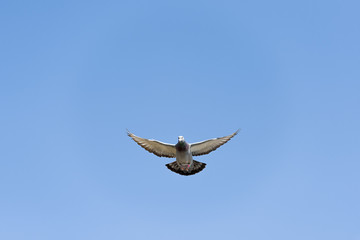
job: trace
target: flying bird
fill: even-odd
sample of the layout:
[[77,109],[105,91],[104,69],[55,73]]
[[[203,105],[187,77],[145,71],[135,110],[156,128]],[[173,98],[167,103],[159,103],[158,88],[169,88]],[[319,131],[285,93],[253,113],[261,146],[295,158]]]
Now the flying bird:
[[205,168],[206,164],[193,159],[193,156],[198,156],[202,155],[207,154],[215,150],[227,142],[239,132],[238,130],[230,135],[223,137],[216,138],[194,143],[190,144],[186,142],[183,136],[179,136],[177,144],[171,144],[165,143],[152,139],[147,139],[139,137],[128,131],[127,130],[127,135],[133,139],[136,143],[148,151],[160,157],[175,158],[177,160],[165,166],[172,171],[181,175],[192,175],[197,173],[201,171]]

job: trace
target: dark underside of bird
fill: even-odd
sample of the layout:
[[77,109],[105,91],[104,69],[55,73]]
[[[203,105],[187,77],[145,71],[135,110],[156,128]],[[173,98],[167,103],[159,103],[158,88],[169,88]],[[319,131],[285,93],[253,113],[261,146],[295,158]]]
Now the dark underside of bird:
[[189,170],[183,169],[182,169],[176,161],[172,162],[173,163],[166,164],[166,167],[170,170],[181,175],[190,176],[188,175],[193,175],[203,170],[206,166],[206,164],[204,163],[193,160],[193,164],[191,168]]

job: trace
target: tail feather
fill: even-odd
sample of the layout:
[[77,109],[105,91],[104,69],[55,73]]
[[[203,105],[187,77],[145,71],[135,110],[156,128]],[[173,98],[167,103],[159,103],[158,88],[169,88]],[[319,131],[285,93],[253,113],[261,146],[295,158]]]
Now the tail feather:
[[204,163],[193,160],[193,166],[188,171],[184,170],[182,170],[176,161],[172,162],[173,163],[166,164],[166,167],[172,171],[181,175],[187,175],[185,176],[192,175],[193,175],[203,170],[206,166],[206,164]]

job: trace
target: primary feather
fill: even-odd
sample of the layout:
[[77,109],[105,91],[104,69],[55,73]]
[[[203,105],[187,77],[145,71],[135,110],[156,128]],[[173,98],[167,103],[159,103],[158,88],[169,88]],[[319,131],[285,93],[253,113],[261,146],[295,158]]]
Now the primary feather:
[[207,154],[215,150],[227,142],[239,132],[239,130],[237,130],[237,131],[230,135],[223,137],[206,140],[204,141],[191,144],[191,151],[193,156],[197,156]]
[[127,133],[129,137],[130,137],[139,145],[151,153],[152,153],[160,157],[176,158],[176,150],[175,145],[165,143],[155,140],[142,138],[135,135],[128,131]]

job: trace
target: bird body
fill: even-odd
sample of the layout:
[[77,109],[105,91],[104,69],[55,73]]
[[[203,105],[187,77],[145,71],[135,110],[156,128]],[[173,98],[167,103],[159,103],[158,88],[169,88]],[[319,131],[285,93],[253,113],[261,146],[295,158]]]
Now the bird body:
[[180,135],[178,139],[178,143],[175,145],[176,151],[176,161],[177,163],[180,167],[182,169],[188,168],[188,169],[192,166],[193,160],[189,144],[185,142],[184,138],[181,136]]
[[207,154],[215,150],[219,147],[227,142],[238,133],[239,130],[232,134],[224,137],[211,139],[204,141],[191,144],[188,144],[185,140],[183,136],[178,136],[178,142],[176,145],[160,142],[156,140],[148,139],[143,138],[136,136],[128,131],[128,136],[132,138],[135,142],[148,151],[160,157],[176,158],[176,161],[165,165],[172,171],[182,175],[192,175],[197,173],[201,171],[205,168],[206,164],[193,159],[193,156],[197,156]]

